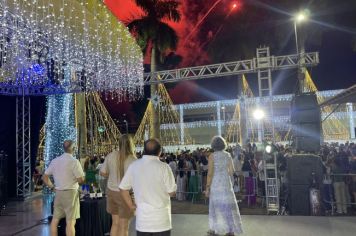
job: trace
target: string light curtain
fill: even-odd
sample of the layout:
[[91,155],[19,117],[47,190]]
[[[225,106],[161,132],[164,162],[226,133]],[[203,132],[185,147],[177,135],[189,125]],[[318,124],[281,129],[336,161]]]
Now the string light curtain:
[[[26,94],[51,94],[95,91],[109,94],[112,98],[134,100],[141,96],[143,91],[143,57],[140,49],[126,27],[115,18],[101,1],[95,0],[0,0],[0,81],[3,93],[16,93],[20,90]],[[68,81],[64,81],[64,70],[73,70],[79,75]]]
[[66,140],[76,140],[77,132],[76,132],[74,112],[74,94],[60,94],[58,95],[51,95],[47,97],[47,111],[45,127],[46,133],[44,152],[45,167],[49,165],[50,161],[64,153],[63,146],[63,142]]

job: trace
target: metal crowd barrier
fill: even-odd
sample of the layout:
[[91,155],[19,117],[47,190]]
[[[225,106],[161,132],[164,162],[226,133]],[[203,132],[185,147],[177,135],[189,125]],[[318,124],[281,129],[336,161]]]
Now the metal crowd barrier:
[[[345,184],[345,193],[346,202],[338,202],[336,198],[335,189],[335,183],[334,178],[339,176],[340,177],[351,177],[351,186],[353,189],[353,193],[355,193],[356,191],[356,174],[329,174],[331,175],[326,175],[331,178],[329,178],[330,183],[326,184],[324,182],[323,187],[323,200],[324,204],[328,204],[330,206],[328,207],[324,206],[328,208],[330,207],[331,208],[331,215],[335,215],[335,209],[337,212],[337,206],[341,206],[346,205],[346,209],[349,206],[356,206],[356,193],[354,196],[354,202],[351,202],[351,198],[349,189],[350,187],[350,183],[347,183],[345,179],[341,182]],[[325,199],[327,195],[328,199]]]
[[[179,169],[174,172],[176,180],[178,186],[176,194],[176,199],[179,201],[191,200],[193,204],[198,199],[199,195],[204,195],[205,187],[207,179],[207,171],[195,170]],[[237,178],[232,178],[232,182],[235,194],[239,197],[247,200],[248,207],[253,203],[252,199],[255,197],[264,197],[258,194],[257,177],[251,174],[252,172],[235,172]],[[189,186],[188,175],[192,176],[192,172],[194,172],[194,175],[198,177],[198,191],[189,191]],[[180,187],[180,182],[179,175],[182,171],[184,174],[184,180],[183,187]],[[247,186],[247,178],[251,178],[249,183],[250,187]],[[204,198],[206,204],[208,199]]]
[[[188,199],[191,195],[191,200],[193,204],[195,202],[194,201],[198,200],[199,195],[204,193],[203,192],[205,191],[205,187],[203,183],[204,179],[203,179],[204,177],[206,182],[207,175],[207,171],[193,170],[179,169],[174,173],[176,180],[177,186],[178,186],[176,194],[176,199],[179,201],[184,201]],[[198,177],[198,185],[197,187],[198,191],[190,192],[189,189],[189,184],[188,175],[189,177],[196,176]],[[181,189],[180,185],[181,185],[179,177],[181,172],[183,172],[182,182],[183,180],[184,182],[182,186],[183,191],[178,191]],[[202,174],[206,174],[205,176]]]

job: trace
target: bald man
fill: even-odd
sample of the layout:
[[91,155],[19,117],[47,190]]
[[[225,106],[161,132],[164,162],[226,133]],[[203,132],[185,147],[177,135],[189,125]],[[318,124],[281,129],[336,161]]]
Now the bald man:
[[[142,158],[132,163],[126,172],[125,175],[120,184],[121,193],[125,201],[132,211],[136,210],[136,228],[138,236],[170,236],[172,226],[171,219],[171,207],[170,196],[174,195],[177,187],[175,182],[175,178],[169,165],[160,161],[159,158],[162,149],[161,145],[157,139],[150,139],[144,143],[144,154]],[[129,194],[129,190],[133,189],[135,197],[136,205],[133,202]]]
[[[76,219],[80,218],[80,205],[78,188],[79,190],[79,184],[84,182],[84,173],[79,161],[73,157],[75,143],[71,140],[66,140],[63,144],[64,154],[52,160],[43,177],[44,183],[51,189],[56,191],[56,197],[55,195],[53,218],[51,224],[51,236],[58,236],[58,224],[61,218],[66,218],[66,236],[75,236],[75,227]],[[54,185],[50,179],[49,176],[53,176]]]

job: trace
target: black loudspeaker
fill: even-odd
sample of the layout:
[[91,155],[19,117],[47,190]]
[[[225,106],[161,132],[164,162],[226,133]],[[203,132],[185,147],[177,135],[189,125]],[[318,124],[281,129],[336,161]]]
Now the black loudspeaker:
[[323,172],[323,166],[320,157],[315,155],[309,154],[299,154],[287,158],[287,167],[288,189],[288,201],[289,211],[291,215],[310,215],[310,211],[309,190],[313,182],[313,172],[316,183],[320,188],[322,186]]
[[288,200],[289,212],[290,215],[302,215],[306,216],[310,215],[310,211],[309,190],[309,186],[307,185],[290,185],[289,188],[289,196]]
[[312,182],[313,178],[311,177],[314,172],[316,181],[320,187],[323,179],[323,165],[320,157],[315,155],[307,154],[297,154],[287,158],[287,173],[288,183],[292,185],[306,185],[310,186]]
[[312,152],[318,152],[320,148],[321,136],[321,119],[320,108],[318,104],[316,94],[314,93],[307,93],[305,94],[297,95],[293,98],[291,106],[291,119],[293,138],[293,146],[297,151]]

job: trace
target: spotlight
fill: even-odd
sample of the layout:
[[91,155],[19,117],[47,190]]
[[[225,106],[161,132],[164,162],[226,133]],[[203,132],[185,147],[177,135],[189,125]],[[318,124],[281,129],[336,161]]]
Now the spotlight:
[[267,146],[266,144],[265,151],[268,155],[269,154],[272,152],[272,147],[269,143]]
[[265,116],[265,115],[264,111],[260,109],[256,109],[253,113],[253,115],[254,119],[258,120],[262,120]]
[[300,23],[308,20],[309,15],[309,11],[308,10],[304,10],[300,12],[295,15],[295,19],[297,23]]

